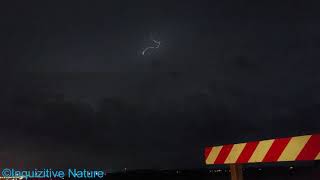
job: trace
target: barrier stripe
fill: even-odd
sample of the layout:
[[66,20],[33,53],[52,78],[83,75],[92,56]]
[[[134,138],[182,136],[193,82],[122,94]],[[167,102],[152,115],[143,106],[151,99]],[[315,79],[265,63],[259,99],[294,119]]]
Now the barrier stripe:
[[225,145],[205,148],[205,160],[206,164],[222,164],[245,163],[268,162],[295,161],[310,160],[320,160],[320,134],[315,134],[311,135],[307,135],[286,138],[282,138],[267,140],[251,142]]
[[311,159],[315,159],[320,152],[320,134],[316,134],[318,135],[312,135],[307,143],[301,152],[298,156],[296,160],[302,160]]
[[244,148],[245,148],[246,144],[247,143],[239,143],[241,144],[236,144],[232,147],[231,151],[228,156],[226,160],[225,159],[225,164],[229,164],[236,163],[237,160]]
[[280,156],[278,160],[279,161],[294,161],[305,146],[309,139],[310,139],[311,135],[305,135],[307,136],[303,136],[295,137],[291,138],[291,139]]
[[210,164],[215,162],[218,156],[218,155],[220,152],[223,146],[216,146],[218,147],[214,147],[210,149],[210,151],[209,155],[208,155],[206,160],[206,164]]
[[320,151],[315,159],[317,160],[320,160]]
[[264,141],[260,141],[256,149],[253,154],[249,160],[249,162],[262,162],[263,159],[272,145],[274,141],[275,140],[266,140]]
[[206,160],[211,152],[211,150],[215,147],[207,147],[205,148],[205,152],[204,156],[205,154],[205,158]]
[[259,143],[258,141],[254,142],[247,143],[244,149],[238,158],[236,163],[244,163],[248,162],[250,158],[254,152],[257,147]]
[[289,142],[291,138],[281,138],[279,139],[275,139],[275,140],[269,150],[265,157],[264,156],[263,162],[272,162],[277,161],[279,157]]
[[232,143],[231,145],[227,145],[223,146],[219,154],[218,155],[218,156],[214,163],[217,164],[223,164],[225,161],[231,150],[233,146]]

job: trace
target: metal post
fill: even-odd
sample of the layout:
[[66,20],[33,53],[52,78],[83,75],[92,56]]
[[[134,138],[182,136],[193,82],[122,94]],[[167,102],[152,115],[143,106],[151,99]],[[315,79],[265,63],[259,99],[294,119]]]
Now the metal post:
[[231,180],[243,180],[243,178],[242,165],[236,164],[230,164]]

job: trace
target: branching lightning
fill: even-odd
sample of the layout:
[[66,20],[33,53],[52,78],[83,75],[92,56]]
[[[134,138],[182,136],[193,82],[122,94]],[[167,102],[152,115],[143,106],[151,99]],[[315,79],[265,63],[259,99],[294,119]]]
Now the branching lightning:
[[161,43],[160,41],[153,40],[153,42],[154,42],[158,45],[154,48],[159,48]]

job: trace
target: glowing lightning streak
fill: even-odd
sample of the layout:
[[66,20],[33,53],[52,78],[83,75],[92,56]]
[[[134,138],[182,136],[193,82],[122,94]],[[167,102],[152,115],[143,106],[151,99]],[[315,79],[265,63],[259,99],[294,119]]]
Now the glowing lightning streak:
[[142,55],[145,55],[145,52],[150,49],[153,49],[155,47],[149,47],[145,48],[142,52]]
[[159,48],[160,47],[160,43],[162,42],[154,40],[152,41],[154,42],[158,45],[154,48]]
[[152,46],[146,48],[142,51],[142,55],[145,55],[145,52],[150,49],[159,48],[160,47],[160,43],[162,42],[154,40],[152,41],[158,45],[154,47]]

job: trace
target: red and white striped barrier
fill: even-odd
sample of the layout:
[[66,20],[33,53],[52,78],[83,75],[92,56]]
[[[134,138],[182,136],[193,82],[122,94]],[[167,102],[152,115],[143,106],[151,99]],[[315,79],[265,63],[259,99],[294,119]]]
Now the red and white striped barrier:
[[320,134],[315,134],[313,135],[308,135],[285,138],[274,139],[244,143],[224,145],[220,146],[209,147],[205,148],[205,161],[207,165],[216,164],[240,164],[245,163],[268,162],[297,161],[310,160],[320,160]]

